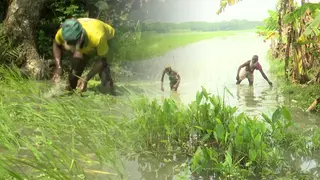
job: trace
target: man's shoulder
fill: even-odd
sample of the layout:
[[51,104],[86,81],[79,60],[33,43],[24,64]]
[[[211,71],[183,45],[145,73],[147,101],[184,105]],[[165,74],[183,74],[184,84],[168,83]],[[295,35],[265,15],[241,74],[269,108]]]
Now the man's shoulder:
[[262,70],[262,67],[260,63],[258,62],[257,61],[256,68],[258,70]]
[[[78,18],[79,22],[81,23],[83,27],[91,37],[94,37],[98,40],[96,41],[100,41],[100,39],[104,39],[106,37],[104,36],[109,36],[109,34],[112,34],[113,36],[114,32],[114,31],[113,27],[102,21],[98,19],[90,18]],[[113,33],[109,33],[112,32],[113,32]]]
[[92,26],[108,26],[112,27],[112,26],[98,19],[92,18],[78,18],[78,21],[82,24],[84,25],[89,24]]

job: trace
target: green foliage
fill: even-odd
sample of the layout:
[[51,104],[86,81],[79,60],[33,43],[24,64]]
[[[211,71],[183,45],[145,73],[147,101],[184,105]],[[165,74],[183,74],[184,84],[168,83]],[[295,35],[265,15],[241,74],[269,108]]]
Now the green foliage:
[[21,54],[19,51],[19,47],[15,47],[11,42],[3,33],[2,29],[2,25],[0,23],[0,64],[11,64],[22,65],[23,60],[22,59]]
[[[319,148],[320,132],[318,128],[307,128],[303,129],[295,125],[288,110],[284,107],[279,107],[271,117],[262,114],[262,118],[250,117],[243,113],[236,114],[237,108],[226,105],[223,99],[208,93],[204,88],[196,94],[195,100],[185,107],[170,99],[166,99],[160,104],[155,100],[139,96],[131,96],[131,103],[119,98],[89,94],[90,98],[82,97],[76,95],[55,97],[45,96],[51,87],[46,84],[23,79],[15,70],[0,68],[1,79],[0,84],[1,121],[0,131],[3,136],[0,137],[0,155],[1,177],[15,178],[20,179],[26,178],[69,179],[94,179],[93,168],[99,163],[104,166],[104,178],[125,178],[124,171],[121,163],[121,159],[141,154],[152,159],[156,157],[166,159],[174,154],[182,158],[187,154],[193,158],[174,169],[185,172],[184,177],[190,176],[188,170],[199,175],[214,174],[223,179],[233,178],[242,179],[247,179],[253,176],[268,179],[284,176],[289,178],[304,177],[308,179],[309,174],[295,168],[294,164],[286,155],[290,154],[295,157],[309,155]],[[27,169],[23,174],[19,169]]]
[[[280,176],[293,177],[312,177],[312,174],[306,174],[302,171],[298,171],[292,164],[291,160],[286,157],[288,152],[297,157],[310,154],[314,148],[319,148],[318,144],[312,144],[315,146],[307,146],[313,139],[318,137],[317,133],[311,133],[315,129],[302,129],[296,126],[292,120],[290,113],[285,107],[279,107],[273,114],[271,118],[262,113],[262,119],[252,118],[242,113],[238,115],[235,114],[237,108],[224,105],[224,103],[218,96],[208,94],[204,88],[202,91],[197,93],[196,100],[191,103],[186,107],[179,107],[175,101],[166,99],[162,105],[158,105],[155,100],[150,102],[144,99],[137,104],[138,108],[135,112],[136,115],[133,124],[137,122],[136,126],[133,126],[132,132],[138,129],[137,134],[141,137],[136,139],[135,144],[142,149],[147,148],[155,152],[163,148],[170,152],[178,153],[182,151],[193,155],[190,164],[191,172],[205,176],[205,174],[214,174],[223,179],[229,179],[235,177],[238,179],[246,179],[250,177],[273,179]],[[297,175],[288,175],[291,173]]]
[[84,9],[79,6],[82,4],[78,4],[77,5],[78,1],[72,1],[58,0],[60,1],[55,1],[50,4],[47,5],[43,11],[45,12],[40,21],[40,23],[38,27],[38,32],[37,47],[40,54],[40,55],[45,57],[46,58],[52,58],[52,43],[56,32],[63,21],[68,18],[74,17],[75,18],[84,17],[88,16],[85,13]]
[[319,29],[320,25],[320,9],[317,9],[313,14],[314,16],[312,21],[307,24],[307,27],[304,33],[304,35],[308,36],[312,35],[313,36],[318,36],[316,37],[320,38],[320,33]]
[[301,19],[301,17],[303,17],[307,10],[311,10],[309,11],[313,12],[319,9],[320,9],[320,5],[317,3],[306,3],[296,8],[291,12],[285,15],[284,18],[283,22],[286,24],[289,24],[299,19]]
[[[117,154],[126,142],[126,138],[120,130],[121,128],[116,116],[107,115],[103,109],[110,104],[114,102],[111,97],[107,96],[84,100],[79,96],[49,98],[42,92],[47,92],[51,89],[45,84],[26,80],[22,78],[13,70],[2,68],[0,69],[1,79],[0,83],[1,93],[0,107],[1,116],[0,131],[2,135],[0,138],[0,164],[2,171],[5,171],[13,177],[22,177],[30,179],[40,178],[55,179],[79,179],[83,176],[90,180],[91,175],[86,172],[98,162],[102,164],[106,167],[108,172],[114,172],[106,176],[111,177],[115,174],[120,177],[122,172],[119,172],[119,159]],[[19,171],[19,168],[25,169],[26,174]],[[102,109],[96,109],[102,105],[105,107]],[[7,96],[12,93],[16,94],[13,96]],[[26,172],[30,170],[31,174]],[[4,177],[2,173],[0,177]]]
[[231,6],[235,4],[240,2],[241,1],[243,0],[220,0],[220,6],[216,13],[219,14],[225,11],[225,10],[227,6]]

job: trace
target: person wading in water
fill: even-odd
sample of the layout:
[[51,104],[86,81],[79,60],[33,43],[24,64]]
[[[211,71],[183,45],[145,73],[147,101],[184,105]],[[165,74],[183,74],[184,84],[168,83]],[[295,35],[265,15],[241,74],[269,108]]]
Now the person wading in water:
[[[113,81],[111,77],[110,67],[107,61],[106,56],[109,50],[108,41],[114,37],[115,33],[115,29],[109,25],[97,19],[87,18],[82,18],[76,19],[72,18],[65,21],[57,32],[54,39],[53,44],[53,52],[55,63],[55,70],[54,75],[52,79],[55,83],[59,79],[62,73],[61,57],[63,49],[70,51],[73,53],[71,72],[69,73],[67,90],[73,90],[77,88],[77,85],[80,89],[80,93],[86,91],[88,81],[94,76],[99,73],[102,88],[105,88],[108,82],[113,91]],[[92,68],[88,74],[78,82],[79,77],[81,76],[89,59],[93,57],[97,58]]]
[[242,81],[247,78],[249,82],[250,87],[251,86],[253,85],[254,77],[254,70],[259,70],[264,79],[268,82],[270,86],[272,86],[272,82],[269,81],[268,77],[267,77],[262,69],[262,67],[258,61],[258,56],[256,55],[254,55],[251,60],[246,61],[245,63],[239,66],[237,73],[236,80],[237,80],[236,84],[240,84],[241,82]]
[[172,70],[173,69],[169,66],[166,66],[164,70],[163,71],[161,79],[161,90],[164,91],[163,83],[164,79],[164,75],[167,74],[169,76],[170,86],[171,90],[176,91],[177,91],[178,88],[180,83],[180,79],[181,79],[179,74],[176,71]]

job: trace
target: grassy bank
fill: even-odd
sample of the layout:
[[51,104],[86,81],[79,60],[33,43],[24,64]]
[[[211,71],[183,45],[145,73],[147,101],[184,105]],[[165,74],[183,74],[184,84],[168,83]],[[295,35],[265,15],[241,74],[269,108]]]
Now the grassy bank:
[[[295,126],[287,109],[282,107],[275,111],[271,118],[264,115],[261,121],[243,114],[235,115],[236,107],[231,107],[225,104],[220,97],[207,93],[205,89],[197,93],[193,102],[186,106],[180,106],[174,101],[167,99],[161,104],[146,97],[127,95],[128,102],[115,97],[92,94],[82,97],[75,94],[56,97],[47,96],[50,86],[46,84],[24,79],[13,72],[0,68],[1,77],[0,82],[1,111],[0,138],[0,176],[4,179],[23,179],[27,177],[31,179],[94,179],[99,176],[103,179],[131,179],[123,168],[121,161],[124,157],[134,159],[140,166],[144,166],[142,156],[167,164],[174,161],[173,154],[182,157],[191,156],[191,161],[183,162],[174,167],[175,175],[185,172],[186,176],[180,179],[190,179],[191,173],[205,177],[214,174],[224,179],[247,179],[254,176],[260,179],[279,179],[283,177],[291,179],[316,177],[310,172],[303,172],[299,166],[300,157],[293,160],[286,156],[291,152],[294,157],[308,156],[320,148],[320,132],[318,128],[309,127],[305,129]],[[145,169],[141,168],[142,172],[152,174]],[[154,172],[159,168],[155,167]]]
[[252,30],[245,30],[243,31],[227,31],[205,32],[201,32],[189,31],[181,32],[177,31],[169,33],[161,33],[149,32],[137,33],[135,37],[135,41],[131,43],[126,44],[122,43],[122,46],[116,46],[122,49],[121,51],[123,56],[121,59],[128,60],[140,60],[163,55],[169,51],[179,47],[181,47],[191,43],[216,37],[222,37],[227,36],[234,35],[241,32],[248,32]]
[[[318,84],[302,85],[289,82],[285,81],[284,65],[284,61],[282,61],[278,59],[273,59],[269,53],[268,57],[270,65],[270,71],[274,77],[276,77],[279,85],[282,92],[286,97],[290,97],[289,100],[292,101],[297,102],[291,104],[295,104],[299,107],[306,109],[312,104],[314,100],[318,98],[320,96],[319,91],[320,93],[320,85]],[[319,105],[313,110],[317,113],[320,113],[320,109]]]

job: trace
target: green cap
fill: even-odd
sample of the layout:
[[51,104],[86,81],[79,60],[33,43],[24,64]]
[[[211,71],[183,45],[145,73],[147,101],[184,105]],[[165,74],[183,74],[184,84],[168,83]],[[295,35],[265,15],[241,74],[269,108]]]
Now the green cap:
[[80,38],[83,32],[83,29],[81,24],[75,19],[67,19],[62,25],[62,35],[64,40],[67,41],[68,44],[76,44],[76,43]]

